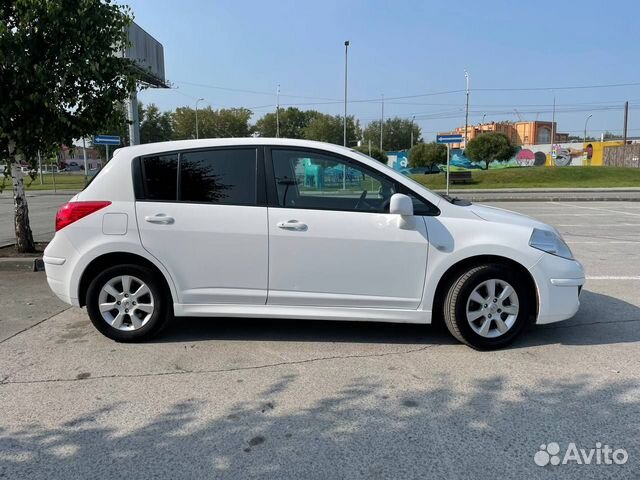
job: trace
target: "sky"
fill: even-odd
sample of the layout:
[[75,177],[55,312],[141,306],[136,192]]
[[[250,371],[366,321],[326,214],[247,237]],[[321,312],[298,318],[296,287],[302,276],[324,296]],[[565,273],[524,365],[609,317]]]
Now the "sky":
[[[137,23],[164,45],[166,76],[173,88],[144,90],[138,97],[144,103],[154,102],[163,110],[195,105],[197,98],[205,98],[199,106],[251,108],[254,121],[275,109],[278,83],[280,87],[280,105],[317,110],[332,114],[343,114],[345,52],[344,41],[348,39],[348,113],[357,117],[363,125],[381,117],[381,95],[385,95],[384,117],[416,118],[426,140],[434,139],[436,133],[464,125],[465,101],[465,69],[470,75],[469,123],[509,120],[551,120],[554,95],[559,132],[582,135],[588,115],[588,135],[599,136],[605,129],[620,134],[623,127],[623,104],[630,101],[629,136],[640,135],[640,30],[633,24],[640,15],[640,3],[636,0],[563,0],[530,2],[498,0],[475,1],[383,0],[262,1],[202,0],[122,0],[132,8]],[[606,88],[572,88],[623,84]]]

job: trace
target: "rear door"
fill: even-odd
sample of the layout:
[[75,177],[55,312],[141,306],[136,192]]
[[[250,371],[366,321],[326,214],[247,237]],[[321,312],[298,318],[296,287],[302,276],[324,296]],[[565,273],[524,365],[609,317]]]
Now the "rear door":
[[268,273],[268,231],[263,172],[262,149],[253,147],[194,150],[140,158],[138,167],[140,180],[136,189],[136,214],[142,243],[145,249],[162,263],[171,274],[180,295],[180,302],[186,304],[266,304]]

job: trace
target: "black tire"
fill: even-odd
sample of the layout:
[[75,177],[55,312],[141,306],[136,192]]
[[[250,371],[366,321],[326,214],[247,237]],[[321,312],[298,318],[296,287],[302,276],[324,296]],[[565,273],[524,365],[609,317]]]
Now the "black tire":
[[[107,268],[96,276],[91,282],[88,288],[86,298],[87,312],[95,328],[107,337],[119,342],[137,342],[146,340],[158,334],[168,323],[172,317],[172,302],[170,293],[164,284],[158,278],[158,274],[150,269],[136,264],[124,264]],[[125,331],[112,327],[102,316],[99,306],[99,297],[102,289],[108,281],[122,275],[129,275],[139,279],[146,284],[152,295],[154,306],[153,312],[147,322],[138,329]]]
[[[529,285],[509,266],[501,264],[483,264],[471,268],[463,273],[453,282],[448,291],[443,308],[443,316],[445,324],[452,335],[461,342],[478,350],[490,350],[502,348],[510,344],[525,328],[529,324],[534,312],[534,307]],[[467,320],[467,303],[474,290],[484,282],[491,279],[502,280],[512,286],[518,297],[518,313],[514,323],[507,331],[494,338],[488,338],[475,332]]]

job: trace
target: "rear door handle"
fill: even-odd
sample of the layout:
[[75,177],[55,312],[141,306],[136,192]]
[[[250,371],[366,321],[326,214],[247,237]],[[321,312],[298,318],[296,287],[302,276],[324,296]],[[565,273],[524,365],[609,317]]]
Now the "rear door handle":
[[296,220],[290,220],[286,222],[282,221],[277,223],[277,227],[285,230],[298,231],[305,231],[309,228],[307,225]]
[[157,224],[161,224],[166,225],[175,223],[175,219],[172,217],[162,213],[160,213],[152,216],[145,216],[145,221],[150,223]]

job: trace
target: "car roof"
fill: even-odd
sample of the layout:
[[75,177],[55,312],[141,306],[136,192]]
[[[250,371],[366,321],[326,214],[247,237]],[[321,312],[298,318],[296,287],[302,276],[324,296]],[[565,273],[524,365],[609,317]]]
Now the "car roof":
[[142,155],[156,154],[164,152],[169,152],[177,150],[227,146],[258,146],[262,145],[295,147],[320,149],[345,154],[343,153],[352,152],[351,148],[323,142],[307,140],[261,137],[239,137],[235,138],[215,138],[167,141],[125,147],[118,149],[114,152],[114,156],[119,155],[126,152],[127,156],[136,157]]

